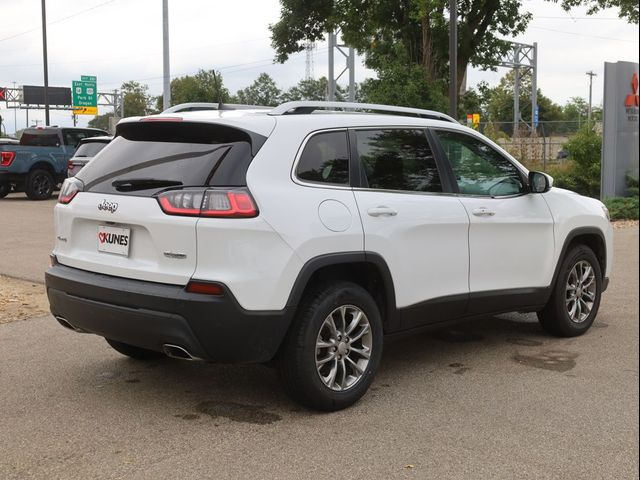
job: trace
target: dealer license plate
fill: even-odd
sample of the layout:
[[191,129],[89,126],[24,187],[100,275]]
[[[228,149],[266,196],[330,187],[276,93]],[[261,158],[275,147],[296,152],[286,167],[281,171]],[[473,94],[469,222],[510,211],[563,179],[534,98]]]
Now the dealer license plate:
[[108,226],[106,225],[99,225],[97,231],[98,251],[125,256],[128,256],[131,237],[129,228]]

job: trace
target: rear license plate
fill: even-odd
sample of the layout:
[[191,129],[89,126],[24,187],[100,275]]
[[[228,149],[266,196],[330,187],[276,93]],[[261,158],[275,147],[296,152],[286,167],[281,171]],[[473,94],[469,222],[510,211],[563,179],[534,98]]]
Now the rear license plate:
[[115,227],[104,225],[99,225],[97,233],[98,247],[98,251],[125,256],[128,256],[130,241],[130,228]]

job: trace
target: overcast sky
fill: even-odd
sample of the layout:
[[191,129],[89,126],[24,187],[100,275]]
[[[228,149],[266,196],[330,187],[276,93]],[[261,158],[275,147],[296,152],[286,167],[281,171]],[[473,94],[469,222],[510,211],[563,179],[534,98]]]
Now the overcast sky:
[[[151,94],[161,94],[162,85],[162,0],[47,0],[49,80],[51,86],[71,86],[71,80],[79,80],[81,75],[97,75],[99,91],[109,91],[119,87],[123,81],[136,80],[149,85]],[[268,26],[279,19],[279,0],[239,0],[227,1],[195,0],[170,0],[171,77],[195,73],[200,68],[221,70],[225,84],[232,93],[247,86],[262,72],[268,72],[283,89],[293,85],[305,76],[305,53],[296,54],[284,65],[273,65],[274,53],[270,45]],[[588,69],[598,74],[594,79],[594,104],[602,102],[604,62],[627,61],[638,62],[638,27],[617,18],[617,10],[608,10],[589,17],[582,8],[566,13],[557,4],[539,0],[524,0],[522,10],[532,12],[534,17],[526,33],[512,40],[524,43],[537,42],[539,63],[538,84],[543,93],[562,105],[572,96],[588,97]],[[0,0],[0,87],[43,84],[40,0]],[[494,86],[507,71],[483,72],[474,69],[468,72],[468,86],[484,79]],[[319,43],[314,54],[314,74],[316,78],[327,73],[327,45]],[[14,114],[0,102],[0,115],[4,116],[7,133],[14,132]],[[52,112],[52,124],[69,125],[71,120],[69,112]],[[355,80],[360,81],[374,74],[357,63]],[[18,111],[17,129],[25,127],[25,111]],[[31,111],[30,122],[44,118],[44,112]],[[92,117],[84,116],[81,125]]]

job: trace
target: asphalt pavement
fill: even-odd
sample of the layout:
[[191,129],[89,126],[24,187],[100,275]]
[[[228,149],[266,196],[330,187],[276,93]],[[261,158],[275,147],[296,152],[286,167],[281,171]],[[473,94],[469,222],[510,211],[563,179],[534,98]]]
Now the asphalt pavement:
[[[615,479],[638,478],[638,227],[615,231],[615,269],[593,328],[583,337],[561,340],[544,334],[533,315],[506,314],[436,333],[420,335],[386,344],[380,371],[368,394],[352,408],[327,415],[300,408],[283,393],[274,370],[258,365],[235,366],[215,365],[169,360],[138,362],[117,354],[101,338],[66,331],[49,316],[0,325],[0,479],[152,479],[174,477],[184,479],[286,479],[290,478],[409,479]],[[9,219],[23,231],[7,234],[5,201],[0,201],[0,241],[5,249],[0,255],[0,273],[31,279],[40,278],[51,243],[50,203],[29,202],[19,219]]]

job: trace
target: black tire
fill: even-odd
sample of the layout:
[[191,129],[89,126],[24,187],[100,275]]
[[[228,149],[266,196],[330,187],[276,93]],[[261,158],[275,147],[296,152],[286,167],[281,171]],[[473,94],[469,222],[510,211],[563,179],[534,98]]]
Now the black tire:
[[51,197],[56,185],[53,175],[49,171],[42,169],[36,169],[28,173],[25,184],[25,192],[28,198],[32,200],[45,200]]
[[[572,337],[582,335],[591,327],[599,309],[602,289],[602,272],[597,258],[593,251],[585,245],[576,245],[569,250],[562,263],[559,272],[552,294],[545,308],[537,314],[540,323],[546,332],[559,337]],[[569,286],[569,282],[575,283],[573,274],[574,268],[578,268],[586,263],[593,269],[595,288],[595,292],[590,292],[581,284],[580,288],[574,290]],[[575,298],[574,292],[594,297],[588,314],[583,312],[585,302],[574,301],[570,300]],[[585,315],[584,319],[572,318],[571,313],[573,304],[579,304],[572,315],[580,317],[577,308]],[[585,296],[581,298],[589,298]]]
[[[368,292],[356,284],[345,282],[340,282],[333,285],[325,285],[316,289],[305,296],[281,349],[278,359],[280,376],[285,389],[294,400],[307,407],[324,411],[334,411],[348,407],[361,398],[367,391],[378,368],[382,354],[383,342],[382,320],[376,303]],[[354,335],[351,339],[346,335],[335,348],[321,348],[316,351],[316,344],[322,332],[326,333],[327,326],[324,321],[333,313],[338,319],[335,325],[343,334],[348,330],[344,324],[353,320],[360,310],[364,314],[364,318],[349,335]],[[321,372],[316,365],[316,354],[331,356],[335,359],[327,363],[326,369],[336,368],[342,375],[334,374],[335,381],[334,388],[340,388],[336,379],[341,378],[341,383],[346,387],[342,390],[336,390],[328,386],[321,378]],[[366,362],[366,357],[356,354],[357,350],[371,352],[365,367],[361,362]],[[362,374],[352,367],[353,363],[352,359],[362,367]],[[345,314],[338,310],[343,306],[347,309]],[[346,318],[342,325],[337,324],[341,318]],[[342,351],[342,362],[335,360],[341,357]],[[363,346],[366,338],[368,347]],[[365,328],[368,321],[369,329]],[[348,386],[347,381],[353,382]],[[358,340],[358,333],[362,333]],[[349,369],[351,374],[347,375]]]
[[0,183],[0,199],[4,198],[5,197],[9,194],[11,190],[11,186],[10,183]]
[[138,347],[127,344],[110,339],[106,338],[105,339],[107,342],[113,349],[126,356],[139,360],[144,360],[156,358],[163,356],[162,353]]

